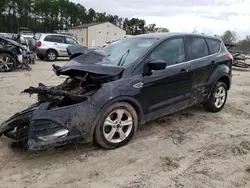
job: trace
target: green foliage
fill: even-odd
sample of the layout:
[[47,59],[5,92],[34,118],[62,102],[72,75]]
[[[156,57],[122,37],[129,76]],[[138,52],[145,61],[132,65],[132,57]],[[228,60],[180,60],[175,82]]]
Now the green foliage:
[[145,20],[134,18],[130,19],[126,18],[122,18],[116,15],[112,15],[105,13],[107,12],[101,13],[97,12],[93,9],[86,10],[86,9],[83,5],[74,3],[67,0],[0,0],[0,32],[7,32],[14,33],[18,32],[20,27],[27,27],[36,32],[51,32],[54,30],[65,29],[82,24],[88,23],[99,22],[110,22],[126,30],[128,34],[133,35],[152,32],[155,32],[155,23],[147,27]]

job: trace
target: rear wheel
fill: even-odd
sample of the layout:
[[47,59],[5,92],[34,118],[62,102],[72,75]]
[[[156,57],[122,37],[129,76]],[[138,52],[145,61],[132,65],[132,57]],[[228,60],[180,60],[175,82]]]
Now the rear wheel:
[[227,87],[225,83],[223,82],[217,82],[217,83],[213,89],[209,100],[203,104],[205,109],[212,112],[219,112],[224,106],[226,102],[227,98]]
[[15,58],[11,55],[7,53],[1,53],[0,56],[0,72],[9,72],[15,69],[16,63],[16,62]]
[[137,129],[138,123],[138,118],[137,114],[135,110],[132,106],[127,103],[122,102],[120,103],[116,103],[110,106],[102,115],[97,123],[95,130],[94,136],[94,140],[101,146],[106,149],[112,149],[120,147],[125,145],[128,143],[135,133]]
[[46,54],[46,59],[49,61],[56,61],[57,57],[58,56],[56,51],[54,50],[48,50]]
[[37,54],[37,56],[40,60],[44,60],[45,58],[45,57],[39,54]]

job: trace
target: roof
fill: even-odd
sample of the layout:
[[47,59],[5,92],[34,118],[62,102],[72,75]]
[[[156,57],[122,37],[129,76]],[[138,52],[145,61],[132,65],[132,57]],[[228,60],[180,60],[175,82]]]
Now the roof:
[[71,28],[71,29],[75,29],[86,28],[97,25],[101,24],[103,23],[91,23],[87,24],[84,24],[77,26]]
[[100,22],[98,23],[94,23],[84,24],[77,26],[69,28],[72,29],[79,29],[91,27],[93,26],[102,24],[107,23],[111,24],[117,27],[122,30],[125,30],[112,23],[108,22]]
[[197,36],[206,37],[214,39],[221,40],[219,37],[213,36],[202,34],[191,33],[175,32],[169,32],[165,33],[157,33],[143,34],[132,36],[133,37],[149,38],[157,38],[162,39],[175,36]]

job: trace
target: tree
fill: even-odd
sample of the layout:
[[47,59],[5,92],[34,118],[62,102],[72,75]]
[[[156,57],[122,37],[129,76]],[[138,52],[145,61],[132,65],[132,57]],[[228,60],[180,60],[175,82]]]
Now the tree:
[[155,26],[156,28],[156,24],[148,24],[150,25],[146,26],[145,31],[146,29],[146,33],[154,33],[156,30]]
[[221,37],[224,43],[227,44],[235,44],[239,37],[237,33],[234,31],[226,30],[228,31],[225,31],[223,35]]
[[122,28],[127,31],[127,34],[135,35],[140,34],[151,32],[155,32],[156,26],[155,24],[151,24],[147,26],[145,20],[134,18],[129,19],[127,18],[122,18],[117,15],[113,15],[105,13],[97,12],[91,8],[88,10],[82,5],[78,3],[77,4],[68,0],[10,0],[8,1],[4,0],[0,0],[0,32],[11,32],[16,33],[19,29],[19,27],[27,27],[36,32],[51,32],[55,30],[69,29],[68,28],[86,23],[101,22],[110,22]]

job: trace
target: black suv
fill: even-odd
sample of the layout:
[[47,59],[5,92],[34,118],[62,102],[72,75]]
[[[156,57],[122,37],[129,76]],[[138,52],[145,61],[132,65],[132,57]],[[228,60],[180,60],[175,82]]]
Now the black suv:
[[69,77],[60,85],[51,87],[40,84],[37,88],[31,87],[23,92],[38,94],[38,102],[27,109],[12,116],[0,126],[0,133],[25,144],[31,149],[39,149],[47,147],[60,145],[77,140],[88,142],[94,141],[105,148],[111,149],[125,145],[135,133],[138,125],[197,104],[203,104],[208,111],[217,112],[221,110],[226,103],[227,93],[231,86],[232,68],[232,56],[227,50],[220,38],[196,34],[169,33],[165,34],[150,34],[140,35],[120,40],[103,49],[85,49],[83,53],[79,53],[80,50],[73,46],[68,49],[72,57],[69,63],[62,67],[54,65],[54,70],[57,75],[65,75]]

